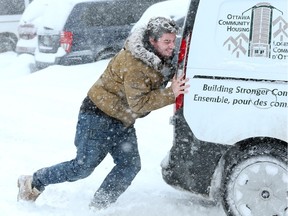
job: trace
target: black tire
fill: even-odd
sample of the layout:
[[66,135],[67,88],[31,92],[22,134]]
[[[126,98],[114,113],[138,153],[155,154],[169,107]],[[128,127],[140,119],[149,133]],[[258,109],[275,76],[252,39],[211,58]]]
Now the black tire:
[[16,46],[17,42],[14,38],[7,36],[9,37],[4,36],[1,36],[0,39],[0,53],[5,52],[11,51],[15,51]]
[[114,57],[116,53],[114,50],[104,50],[106,51],[102,51],[101,54],[100,52],[97,58],[96,57],[96,61],[108,59]]
[[37,66],[36,68],[36,64],[32,63],[30,64],[29,65],[30,73],[34,73],[34,72],[38,71]]
[[222,196],[222,204],[225,211],[228,216],[283,216],[288,214],[287,193],[288,176],[287,167],[287,143],[283,141],[267,138],[261,139],[249,139],[243,144],[231,148],[224,157],[224,171],[221,184]]

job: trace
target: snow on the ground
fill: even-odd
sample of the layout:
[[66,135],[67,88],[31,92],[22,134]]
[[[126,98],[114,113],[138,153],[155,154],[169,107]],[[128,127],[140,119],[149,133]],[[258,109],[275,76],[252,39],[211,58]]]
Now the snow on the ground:
[[190,193],[177,190],[166,184],[162,178],[160,164],[172,145],[172,127],[169,123],[169,119],[173,112],[173,105],[153,112],[147,117],[137,120],[136,125],[139,147],[142,163],[142,169],[126,192],[110,208],[96,212],[90,211],[88,207],[90,200],[108,172],[112,169],[113,163],[109,155],[96,169],[93,174],[85,179],[76,182],[53,185],[48,186],[44,192],[35,203],[17,202],[17,177],[22,174],[31,174],[38,169],[71,159],[75,156],[75,148],[73,143],[78,111],[82,101],[91,85],[93,84],[104,69],[108,62],[107,60],[85,65],[71,66],[53,66],[31,74],[29,72],[29,64],[33,63],[33,57],[28,55],[17,56],[14,52],[0,53],[0,98],[1,102],[0,111],[0,168],[1,172],[0,185],[0,216],[77,216],[81,215],[86,216],[94,215],[105,216],[195,216],[220,216],[224,215],[222,208],[213,206],[205,207],[196,202]]

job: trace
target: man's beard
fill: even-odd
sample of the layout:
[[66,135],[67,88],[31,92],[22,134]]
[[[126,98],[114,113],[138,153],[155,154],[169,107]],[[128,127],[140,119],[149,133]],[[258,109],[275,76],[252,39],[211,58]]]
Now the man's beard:
[[171,61],[175,53],[174,49],[172,53],[171,56],[164,56],[160,53],[152,46],[151,47],[151,52],[152,52],[160,58],[163,62],[167,62]]
[[167,63],[171,62],[175,54],[175,50],[174,49],[171,56],[164,56],[157,51],[151,44],[149,41],[145,41],[147,42],[144,42],[144,47],[150,52],[152,52],[160,58],[162,62],[169,62]]

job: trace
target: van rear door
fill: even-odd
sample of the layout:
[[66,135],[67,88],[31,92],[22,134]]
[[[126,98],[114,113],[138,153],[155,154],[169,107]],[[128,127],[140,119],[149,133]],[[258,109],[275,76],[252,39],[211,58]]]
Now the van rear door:
[[184,97],[184,116],[196,137],[201,140],[226,144],[231,144],[249,137],[262,136],[278,138],[287,141],[288,109],[288,90],[287,86],[288,68],[288,6],[287,0],[268,0],[264,2],[257,0],[237,0],[233,1],[221,0],[200,0],[191,37],[187,63],[186,76],[190,78],[190,92]]

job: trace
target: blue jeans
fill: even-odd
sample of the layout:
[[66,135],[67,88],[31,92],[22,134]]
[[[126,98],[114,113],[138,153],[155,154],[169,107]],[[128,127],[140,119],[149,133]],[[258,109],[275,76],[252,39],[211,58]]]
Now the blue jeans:
[[109,152],[113,158],[115,165],[114,167],[107,176],[94,196],[95,200],[101,200],[104,196],[106,201],[110,203],[115,202],[120,195],[128,188],[134,178],[141,169],[140,157],[138,151],[137,140],[134,126],[126,127],[119,121],[108,116],[99,110],[95,113],[83,112],[80,111],[78,119],[75,141],[77,152],[76,158],[70,161],[60,163],[50,167],[40,169],[33,174],[33,181],[32,185],[41,191],[43,191],[47,185],[65,182],[71,182],[88,177],[105,157]]

